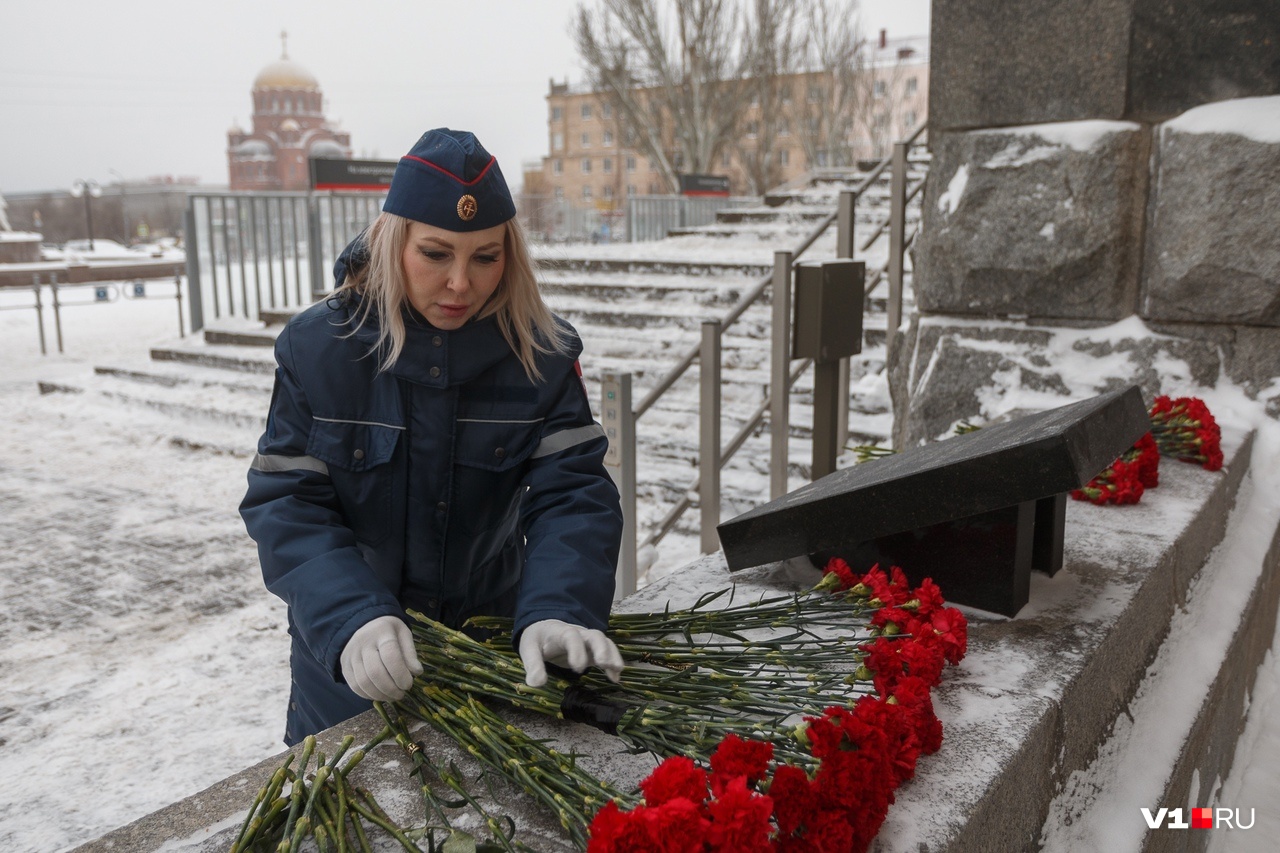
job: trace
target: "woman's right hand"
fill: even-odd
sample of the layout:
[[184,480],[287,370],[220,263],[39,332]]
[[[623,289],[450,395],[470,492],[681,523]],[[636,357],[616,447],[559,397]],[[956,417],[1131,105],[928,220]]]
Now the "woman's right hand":
[[360,697],[374,701],[399,701],[412,685],[413,678],[423,672],[423,668],[416,656],[411,630],[399,617],[387,615],[373,619],[357,630],[343,649],[340,660],[342,674],[349,687]]

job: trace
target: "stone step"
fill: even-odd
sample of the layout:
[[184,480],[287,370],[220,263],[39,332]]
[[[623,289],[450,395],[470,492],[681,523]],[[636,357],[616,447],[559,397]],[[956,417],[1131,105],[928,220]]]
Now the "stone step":
[[270,350],[262,346],[247,347],[228,345],[202,345],[195,343],[186,346],[156,347],[151,349],[150,356],[155,361],[179,363],[254,374],[274,374],[276,365]]
[[1265,805],[1265,798],[1236,802],[1220,797],[1219,782],[1240,769],[1232,767],[1245,713],[1252,708],[1254,681],[1275,637],[1277,605],[1280,600],[1280,534],[1276,512],[1263,493],[1268,477],[1257,474],[1252,496],[1243,491],[1219,546],[1179,597],[1168,634],[1096,757],[1084,770],[1071,775],[1052,803],[1037,840],[1044,853],[1062,853],[1111,845],[1102,823],[1115,824],[1113,814],[1131,815],[1142,841],[1128,849],[1148,851],[1178,849],[1169,841],[1191,833],[1148,832],[1139,812],[1145,806],[1153,815],[1162,807],[1182,810],[1182,820],[1190,825],[1192,808],[1218,806],[1241,809],[1244,822],[1250,825],[1249,809]]
[[[1063,569],[1051,578],[1032,572],[1030,601],[1011,621],[971,611],[968,653],[961,667],[945,676],[933,699],[946,733],[943,747],[910,785],[902,787],[880,835],[885,853],[928,849],[953,853],[975,849],[1039,851],[1046,820],[1075,824],[1089,815],[1054,813],[1050,809],[1058,792],[1086,790],[1092,783],[1087,775],[1114,731],[1127,726],[1153,662],[1165,653],[1171,625],[1196,597],[1189,594],[1225,532],[1252,457],[1254,434],[1224,429],[1225,469],[1214,473],[1170,460],[1161,460],[1159,485],[1133,507],[1100,507],[1068,500]],[[1125,806],[1124,820],[1143,826],[1138,807],[1185,806],[1187,797],[1165,801],[1154,788],[1144,794],[1155,799]],[[1273,547],[1258,571],[1266,577],[1273,625],[1278,547]],[[1249,614],[1214,601],[1215,621],[1248,620]],[[1170,708],[1157,706],[1143,712],[1156,728],[1171,727]],[[1069,844],[1057,850],[1139,849],[1110,837],[1100,846]],[[1168,673],[1190,688],[1202,674],[1166,665]],[[1212,769],[1199,775],[1201,796],[1209,792],[1219,774]],[[1187,751],[1206,758],[1222,748],[1207,749],[1190,736]],[[1238,734],[1239,705],[1221,712]],[[1107,829],[1114,824],[1115,800],[1108,800]],[[1210,691],[1204,700],[1211,705],[1219,699]],[[1192,768],[1179,758],[1187,780]],[[1108,776],[1124,772],[1111,764]],[[1241,673],[1255,668],[1240,661]],[[1266,537],[1273,540],[1275,519]]]
[[280,327],[263,328],[258,330],[246,329],[227,329],[214,326],[206,326],[203,332],[205,343],[217,345],[227,345],[247,347],[273,347]]
[[100,373],[81,383],[39,383],[41,393],[80,393],[127,406],[147,408],[176,419],[228,424],[261,432],[265,424],[266,411],[270,392],[254,388],[248,393],[214,385],[162,385]]
[[[551,271],[646,273],[669,275],[696,275],[707,276],[728,275],[754,277],[769,275],[772,270],[771,264],[765,263],[719,261],[702,261],[685,258],[664,258],[652,256],[644,258],[574,257],[545,256],[537,258],[538,266]],[[655,248],[654,252],[660,252],[661,248]]]

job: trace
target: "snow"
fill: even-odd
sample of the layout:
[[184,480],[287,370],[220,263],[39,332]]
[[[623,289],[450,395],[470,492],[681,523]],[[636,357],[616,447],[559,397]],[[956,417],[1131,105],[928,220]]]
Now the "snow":
[[1280,95],[1264,97],[1243,98],[1212,103],[1191,109],[1162,125],[1163,130],[1194,134],[1233,134],[1266,144],[1280,144]]
[[[182,451],[156,438],[155,425],[145,413],[126,421],[90,401],[67,395],[38,396],[35,381],[79,378],[91,365],[144,356],[148,346],[175,337],[177,322],[172,298],[88,304],[62,311],[66,356],[40,356],[34,310],[0,311],[0,397],[6,436],[0,460],[0,614],[0,849],[54,851],[79,844],[213,783],[280,750],[288,678],[284,607],[263,589],[254,551],[236,514],[248,458]],[[0,307],[29,303],[31,294],[0,291]],[[50,349],[55,351],[51,317],[45,314]]]
[[42,238],[41,233],[20,231],[10,231],[0,230],[0,242],[39,242]]
[[948,185],[947,189],[940,196],[938,202],[938,211],[949,214],[958,209],[962,197],[968,180],[968,164],[959,166]]
[[1016,135],[1034,137],[1060,147],[1068,147],[1077,151],[1088,151],[1105,138],[1116,133],[1140,131],[1142,126],[1136,122],[1103,120],[1081,120],[979,130],[974,133],[985,134]]

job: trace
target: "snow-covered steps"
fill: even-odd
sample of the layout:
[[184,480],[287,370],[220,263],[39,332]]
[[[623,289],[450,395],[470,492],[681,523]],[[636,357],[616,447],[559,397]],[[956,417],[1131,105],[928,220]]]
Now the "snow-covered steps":
[[275,370],[275,362],[269,344],[249,346],[208,344],[196,341],[182,345],[155,347],[149,353],[153,360],[171,362],[239,372],[271,375]]
[[[1187,589],[1166,638],[1094,761],[1067,777],[1053,802],[1039,839],[1044,853],[1067,853],[1083,849],[1166,850],[1193,849],[1199,833],[1175,831],[1174,824],[1192,825],[1192,808],[1224,808],[1231,823],[1210,822],[1218,830],[1255,828],[1257,817],[1270,818],[1274,802],[1241,790],[1232,799],[1222,796],[1221,783],[1231,770],[1242,721],[1250,706],[1255,676],[1273,641],[1280,587],[1280,502],[1273,473],[1255,467],[1254,477],[1243,485],[1222,542]],[[1162,828],[1152,833],[1149,819]]]
[[265,424],[266,407],[270,396],[270,389],[217,380],[192,377],[180,381],[139,370],[108,369],[100,369],[82,383],[40,383],[41,393],[82,393],[129,406],[148,408],[176,419],[181,422],[192,421],[230,425],[260,431]]
[[638,257],[578,256],[557,255],[549,251],[538,259],[539,266],[549,271],[562,271],[621,273],[650,273],[687,276],[697,275],[710,276],[723,275],[762,276],[771,273],[771,267],[768,263],[744,260],[734,261],[700,260],[694,257],[677,257],[663,256],[661,244],[634,244],[642,252]]

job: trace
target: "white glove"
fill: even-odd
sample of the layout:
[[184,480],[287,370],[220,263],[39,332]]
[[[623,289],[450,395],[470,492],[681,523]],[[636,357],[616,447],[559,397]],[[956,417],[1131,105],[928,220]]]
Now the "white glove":
[[340,659],[342,674],[349,687],[362,698],[377,701],[399,701],[412,685],[413,678],[423,672],[422,664],[417,659],[411,631],[399,617],[388,615],[375,618],[359,628],[344,647]]
[[547,680],[545,661],[581,672],[591,665],[599,666],[611,681],[618,683],[624,664],[616,645],[603,632],[552,619],[537,621],[524,630],[519,645],[519,653],[526,670],[526,684],[532,687],[541,687]]

